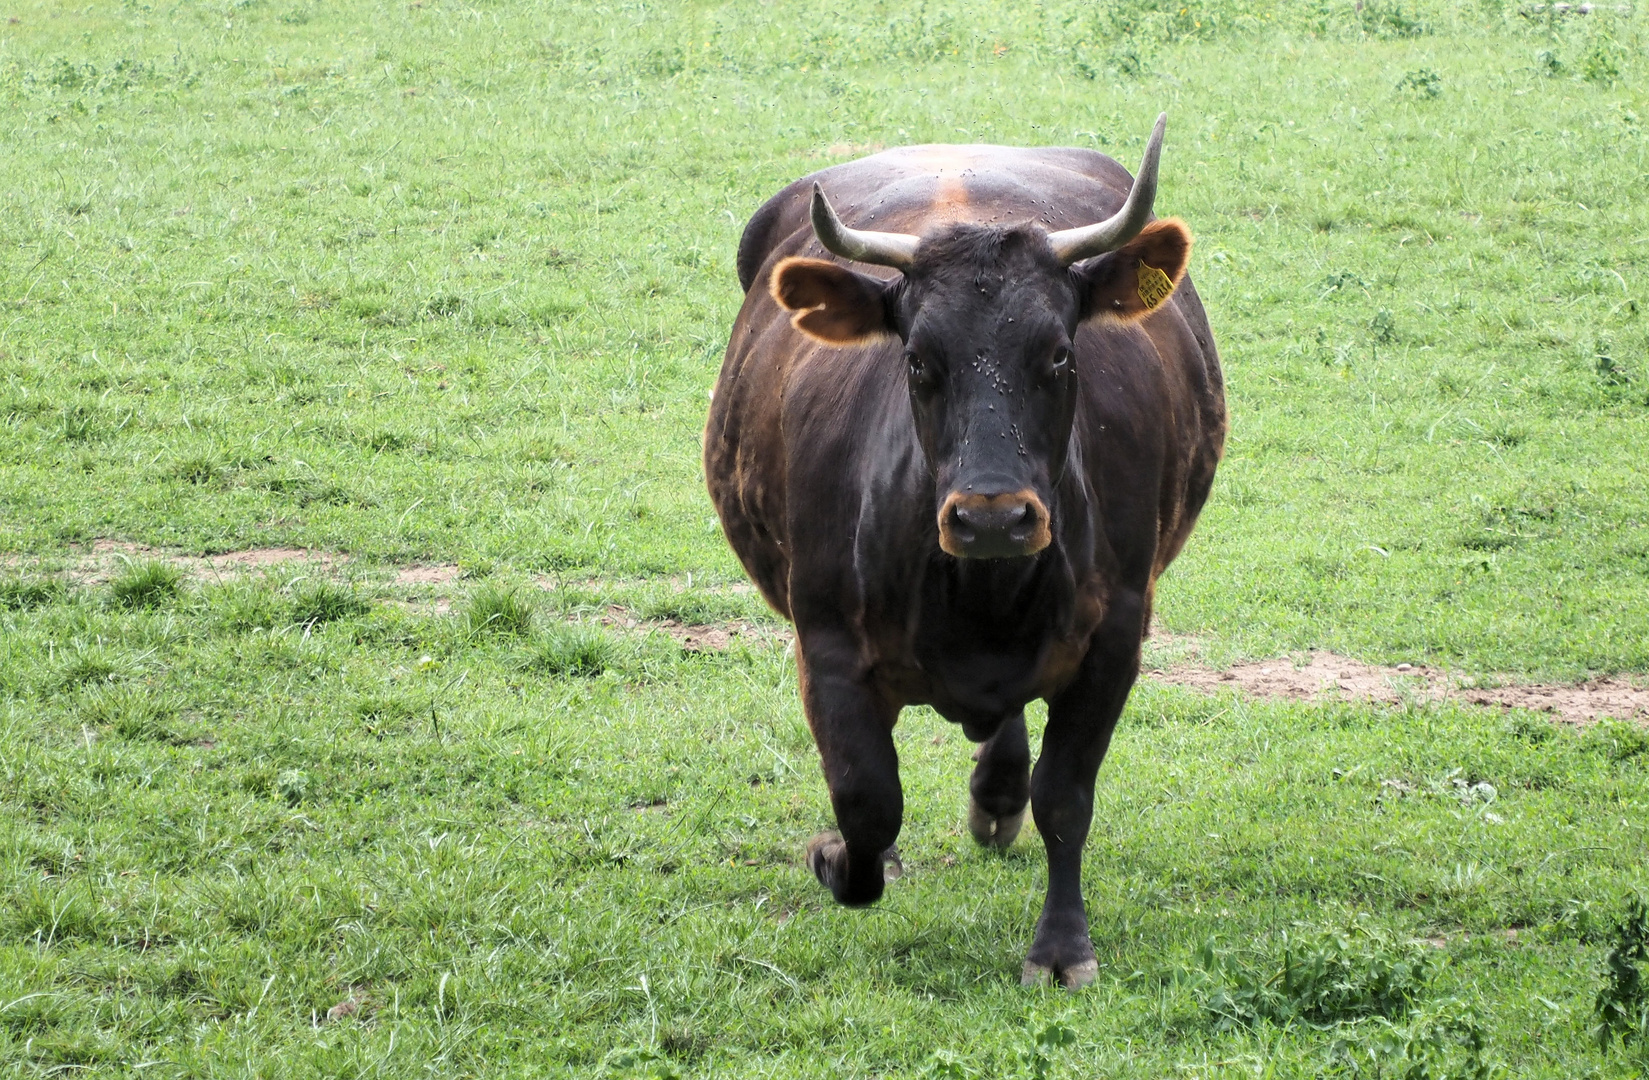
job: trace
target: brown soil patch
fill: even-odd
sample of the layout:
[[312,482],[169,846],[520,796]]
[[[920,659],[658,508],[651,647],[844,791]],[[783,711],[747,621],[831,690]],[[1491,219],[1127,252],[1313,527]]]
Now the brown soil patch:
[[1608,678],[1572,685],[1539,685],[1509,686],[1487,690],[1462,690],[1455,697],[1480,705],[1528,709],[1552,713],[1569,722],[1584,723],[1609,718],[1649,725],[1649,688],[1634,685],[1622,678]]
[[691,651],[709,650],[718,651],[728,649],[736,639],[747,642],[772,641],[782,635],[780,631],[743,620],[705,625],[691,625],[672,620],[664,620],[645,624],[670,635],[682,648]]
[[285,547],[271,547],[224,553],[208,557],[205,562],[218,571],[234,572],[241,569],[260,568],[296,562],[306,562],[327,567],[346,561],[348,557],[322,551]]
[[94,541],[88,553],[77,560],[75,566],[66,573],[70,580],[85,585],[102,585],[116,576],[133,561],[142,561],[162,557],[163,553],[157,549],[129,542],[98,539]]
[[687,651],[720,651],[729,648],[736,639],[747,642],[789,640],[789,631],[767,627],[745,620],[733,620],[711,624],[685,624],[676,619],[642,620],[623,607],[610,606],[598,620],[602,625],[621,630],[652,630],[666,633]]
[[204,557],[185,555],[128,541],[97,539],[76,559],[75,565],[66,572],[71,580],[84,585],[100,585],[115,577],[133,562],[153,560],[163,561],[193,574],[220,579],[247,572],[296,563],[329,569],[347,560],[347,556],[323,551],[286,547],[256,548]]
[[1255,697],[1315,700],[1339,698],[1390,704],[1449,700],[1490,707],[1526,709],[1547,712],[1567,722],[1585,724],[1608,717],[1649,724],[1649,688],[1618,677],[1573,684],[1512,684],[1490,687],[1464,685],[1459,677],[1425,665],[1374,666],[1328,652],[1316,651],[1301,665],[1286,659],[1243,663],[1222,671],[1184,662],[1147,673],[1158,681],[1208,692],[1232,689]]
[[129,554],[152,552],[156,550],[147,546],[124,541],[104,539],[93,540],[91,550],[93,554],[118,553]]
[[457,580],[462,573],[458,564],[431,564],[402,567],[397,571],[394,583],[401,586],[426,585],[447,585]]

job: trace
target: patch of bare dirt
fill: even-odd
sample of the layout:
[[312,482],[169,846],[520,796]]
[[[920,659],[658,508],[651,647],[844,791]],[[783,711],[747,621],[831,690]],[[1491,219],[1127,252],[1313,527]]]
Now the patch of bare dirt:
[[218,579],[270,568],[301,563],[310,568],[332,569],[348,561],[346,554],[293,547],[264,547],[200,557],[123,540],[96,539],[89,546],[75,547],[71,564],[63,569],[56,561],[11,554],[0,556],[0,566],[10,570],[51,566],[50,573],[60,573],[76,584],[94,586],[106,583],[133,563],[152,560],[163,562],[195,575]]
[[427,585],[445,585],[453,583],[462,575],[458,564],[443,563],[439,564],[415,565],[402,567],[397,570],[394,584],[402,586]]
[[450,614],[452,609],[452,599],[444,594],[421,601],[398,599],[388,599],[381,601],[390,606],[415,615],[431,615],[444,616]]
[[114,552],[125,554],[144,553],[152,552],[156,550],[147,546],[125,541],[105,539],[95,539],[92,544],[91,550],[93,554],[104,554]]
[[77,559],[75,564],[67,573],[69,580],[86,585],[96,585],[105,583],[134,561],[158,558],[164,554],[158,550],[147,546],[124,541],[98,539],[93,542],[89,551]]
[[269,547],[217,554],[204,560],[214,570],[231,573],[245,569],[256,569],[296,562],[305,562],[324,567],[331,567],[347,560],[347,556],[317,550],[287,547]]
[[348,560],[346,555],[309,549],[286,547],[257,548],[202,557],[182,554],[128,541],[98,538],[82,553],[66,573],[70,579],[84,585],[100,585],[114,577],[133,562],[152,560],[162,561],[196,575],[222,579],[247,572],[296,563],[329,569]]
[[683,648],[690,651],[710,650],[719,651],[729,648],[735,640],[750,642],[773,640],[780,636],[780,632],[743,620],[701,625],[685,624],[675,620],[663,620],[646,624],[668,634]]
[[1488,690],[1466,690],[1457,695],[1460,699],[1474,703],[1549,712],[1571,722],[1584,723],[1609,718],[1649,725],[1649,687],[1638,686],[1618,677],[1591,681],[1573,685],[1537,685],[1509,686]]
[[666,633],[687,651],[720,651],[731,647],[734,641],[754,642],[770,642],[789,639],[789,631],[761,625],[747,620],[731,620],[710,624],[688,624],[674,619],[648,620],[640,619],[626,609],[615,605],[609,606],[598,620],[602,625],[621,630],[652,630]]
[[1526,709],[1545,712],[1567,722],[1583,724],[1607,718],[1649,723],[1649,687],[1616,677],[1575,684],[1513,684],[1491,687],[1465,685],[1458,676],[1424,665],[1373,666],[1325,651],[1315,651],[1303,665],[1286,659],[1249,662],[1218,670],[1184,661],[1147,673],[1158,681],[1208,692],[1234,690],[1249,696],[1303,700],[1343,699],[1391,704],[1449,700],[1489,707]]

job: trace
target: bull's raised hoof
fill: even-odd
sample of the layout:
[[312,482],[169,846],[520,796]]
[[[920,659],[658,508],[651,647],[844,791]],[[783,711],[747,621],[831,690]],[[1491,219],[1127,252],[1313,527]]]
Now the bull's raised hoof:
[[1030,754],[1023,712],[1004,721],[991,736],[976,749],[972,757],[978,763],[969,781],[968,827],[975,840],[986,849],[1004,850],[1012,844],[1021,830],[1030,796]]
[[993,815],[970,796],[968,820],[969,831],[977,843],[988,849],[1003,850],[1009,847],[1021,832],[1026,812],[1022,807],[1017,813],[1000,816]]
[[850,875],[848,846],[839,833],[828,831],[816,835],[807,843],[804,861],[820,883],[830,890],[835,899],[844,906],[855,907],[867,906],[879,899],[886,883],[902,877],[904,870],[897,846],[887,848],[876,861],[874,873]]

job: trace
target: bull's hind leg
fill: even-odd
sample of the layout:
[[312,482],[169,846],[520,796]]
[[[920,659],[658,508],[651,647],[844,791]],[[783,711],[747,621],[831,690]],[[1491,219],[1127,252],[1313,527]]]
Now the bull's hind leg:
[[970,778],[969,829],[976,842],[988,848],[1004,849],[1011,845],[1021,830],[1030,793],[1030,755],[1023,711],[1005,721],[991,738],[980,744],[974,755],[977,764]]
[[1128,604],[1116,597],[1104,623],[1096,633],[1077,679],[1051,701],[1040,755],[1032,777],[1032,808],[1048,857],[1048,891],[1023,970],[1023,983],[1030,985],[1053,980],[1073,991],[1094,980],[1099,968],[1089,935],[1081,887],[1082,850],[1091,824],[1095,778],[1139,668],[1141,602]]
[[869,905],[881,896],[887,876],[897,876],[898,860],[894,845],[901,825],[903,802],[892,730],[899,710],[871,689],[852,640],[814,633],[800,635],[798,657],[804,707],[818,747],[840,833],[818,835],[807,846],[807,865],[840,903],[851,906]]

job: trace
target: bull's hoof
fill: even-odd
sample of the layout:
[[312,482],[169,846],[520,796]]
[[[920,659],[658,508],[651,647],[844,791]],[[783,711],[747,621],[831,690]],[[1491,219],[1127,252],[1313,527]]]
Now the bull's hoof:
[[808,869],[812,871],[820,883],[834,892],[835,866],[845,855],[845,841],[836,832],[824,832],[816,835],[810,839],[806,847],[805,860]]
[[1068,991],[1076,991],[1094,981],[1098,972],[1097,959],[1089,959],[1067,966],[1045,966],[1030,960],[1025,961],[1022,972],[1022,986],[1031,987],[1046,986],[1056,982]]
[[988,849],[1003,850],[1010,846],[1021,831],[1025,817],[1024,808],[1014,814],[997,817],[992,815],[970,796],[968,822],[970,832],[977,843]]
[[[875,894],[863,899],[845,895],[847,890],[846,874],[847,846],[840,834],[830,830],[816,835],[806,844],[805,863],[820,883],[830,890],[839,902],[853,906],[871,903],[880,895],[881,889],[876,887]],[[882,853],[883,884],[903,876],[904,869],[897,847],[891,846]]]

